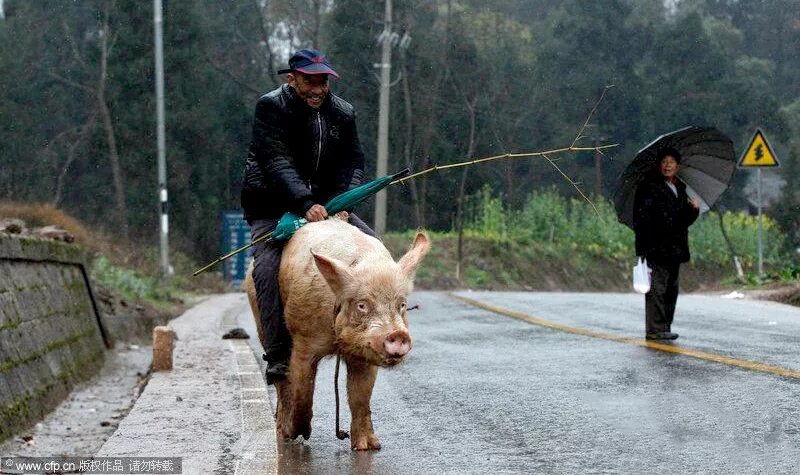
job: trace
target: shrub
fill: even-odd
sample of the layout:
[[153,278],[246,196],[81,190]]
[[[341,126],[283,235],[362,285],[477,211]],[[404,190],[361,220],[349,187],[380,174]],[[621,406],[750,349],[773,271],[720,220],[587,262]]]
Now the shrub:
[[144,300],[158,307],[162,307],[169,302],[179,301],[178,292],[172,285],[162,283],[156,278],[141,275],[133,270],[113,265],[104,255],[92,261],[91,276],[94,281],[105,287],[112,289],[123,297],[131,301]]

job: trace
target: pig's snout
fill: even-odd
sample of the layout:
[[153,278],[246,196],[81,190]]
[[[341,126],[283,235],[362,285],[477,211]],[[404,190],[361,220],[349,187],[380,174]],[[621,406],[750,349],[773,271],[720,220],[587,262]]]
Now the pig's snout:
[[396,358],[405,356],[411,349],[411,339],[407,331],[397,330],[385,337],[384,344],[384,348],[388,356]]

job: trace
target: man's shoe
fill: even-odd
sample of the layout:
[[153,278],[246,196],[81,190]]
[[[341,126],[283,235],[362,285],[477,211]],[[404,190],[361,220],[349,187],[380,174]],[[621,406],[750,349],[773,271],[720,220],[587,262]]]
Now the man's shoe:
[[277,382],[283,381],[287,378],[288,370],[288,365],[284,362],[272,362],[274,363],[269,363],[266,372],[266,381],[268,385],[273,385]]
[[667,331],[669,332],[663,332],[663,339],[670,340],[675,340],[680,336],[676,333],[671,332]]

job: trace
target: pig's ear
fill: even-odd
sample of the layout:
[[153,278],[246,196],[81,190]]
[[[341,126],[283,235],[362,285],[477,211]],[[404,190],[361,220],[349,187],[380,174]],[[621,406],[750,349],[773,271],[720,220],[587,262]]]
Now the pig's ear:
[[347,266],[343,263],[335,259],[326,257],[320,254],[312,252],[317,267],[335,294],[340,294],[343,288],[346,287],[353,277]]
[[416,235],[411,247],[407,253],[398,261],[402,271],[406,276],[411,277],[424,257],[428,252],[430,248],[430,241],[426,234],[422,232],[418,232]]

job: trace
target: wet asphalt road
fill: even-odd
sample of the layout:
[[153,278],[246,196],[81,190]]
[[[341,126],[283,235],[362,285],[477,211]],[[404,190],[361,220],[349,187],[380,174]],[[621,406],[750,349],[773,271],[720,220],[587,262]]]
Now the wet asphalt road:
[[[413,294],[409,304],[419,303],[422,309],[410,313],[414,347],[405,366],[380,372],[372,400],[373,422],[384,449],[373,453],[351,453],[348,442],[334,437],[333,359],[320,365],[314,407],[313,434],[308,442],[279,442],[280,473],[365,473],[388,474],[433,473],[800,473],[800,379],[759,372],[618,342],[561,332],[480,310],[443,293],[423,292]],[[673,329],[682,335],[678,345],[800,371],[800,310],[777,304],[681,295]],[[559,323],[632,337],[643,337],[643,297],[631,294],[463,293],[469,297]],[[255,335],[248,311],[243,307],[238,322]],[[349,429],[349,410],[344,405],[342,426]]]

